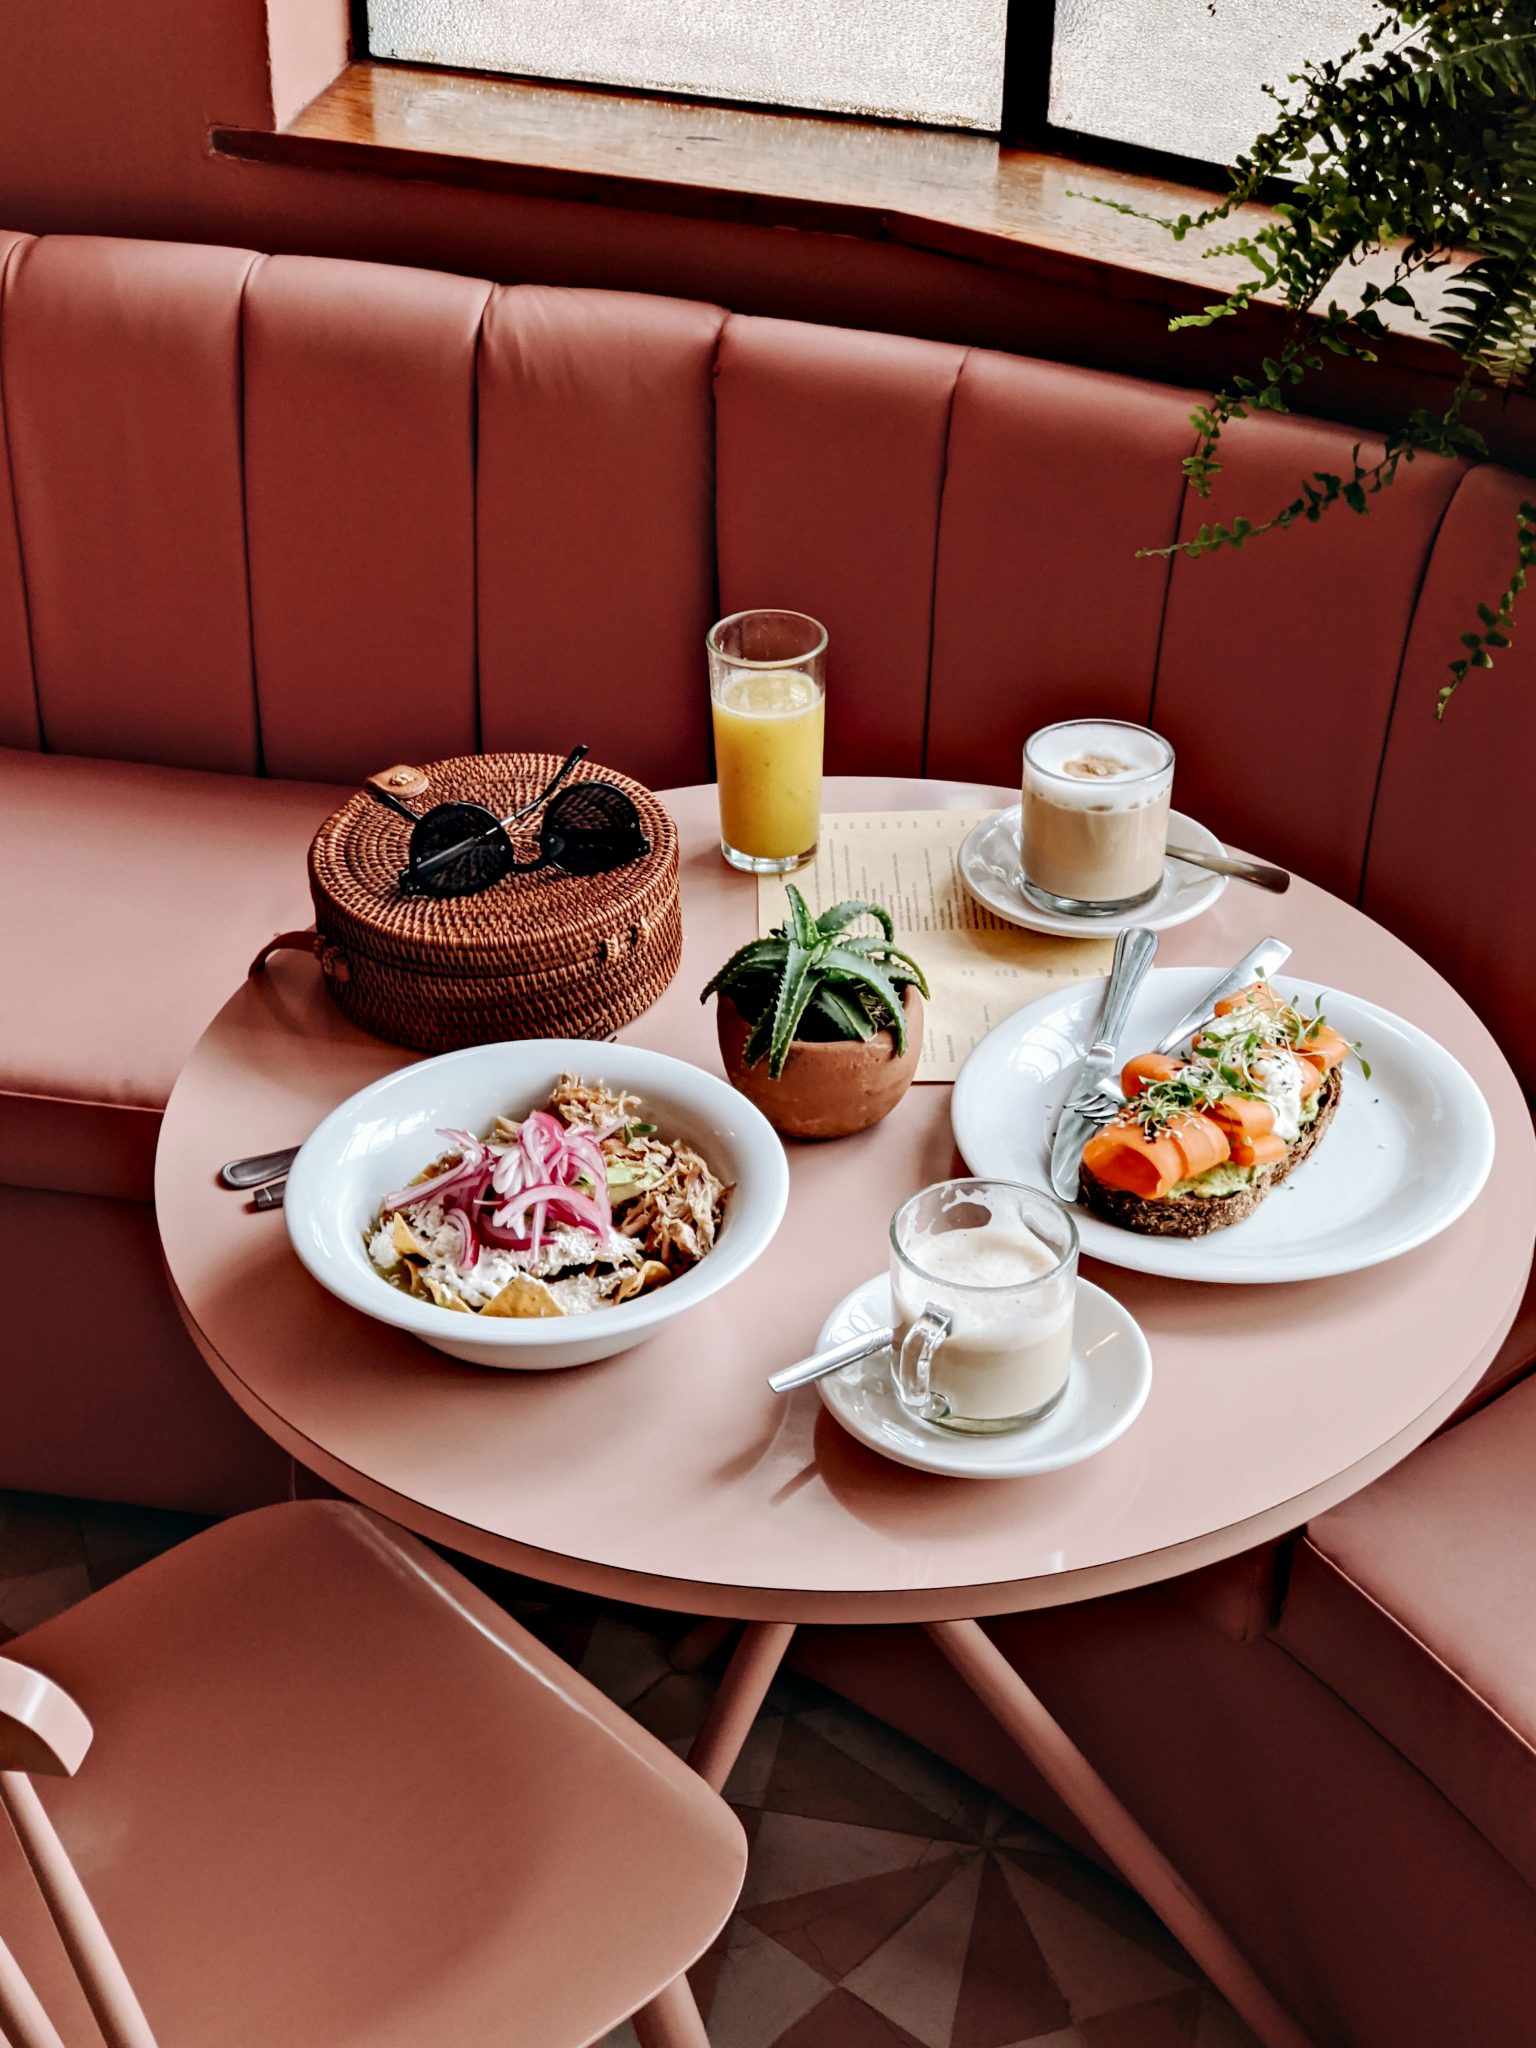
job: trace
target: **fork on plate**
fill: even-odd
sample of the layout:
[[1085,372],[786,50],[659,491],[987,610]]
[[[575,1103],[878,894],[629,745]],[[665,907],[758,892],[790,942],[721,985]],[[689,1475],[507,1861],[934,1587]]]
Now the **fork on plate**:
[[[1291,947],[1273,936],[1264,939],[1230,969],[1210,990],[1165,1033],[1152,1050],[1160,1054],[1172,1053],[1183,1041],[1211,1021],[1217,1004],[1245,987],[1258,976],[1270,976],[1290,957]],[[1125,1096],[1102,1086],[1071,1105],[1075,1111],[1089,1121],[1103,1125],[1113,1120],[1125,1107]]]

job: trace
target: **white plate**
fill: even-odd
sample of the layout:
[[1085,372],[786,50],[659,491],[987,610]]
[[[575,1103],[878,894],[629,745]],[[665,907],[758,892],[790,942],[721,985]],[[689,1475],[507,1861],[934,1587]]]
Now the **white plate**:
[[[1071,937],[1098,937],[1138,926],[1160,931],[1185,922],[1213,906],[1227,885],[1227,878],[1169,858],[1165,862],[1163,882],[1156,896],[1136,910],[1113,916],[1074,916],[1042,909],[1025,897],[1020,880],[1020,806],[1014,805],[978,823],[965,838],[958,857],[962,882],[977,900],[1006,920],[1038,932]],[[1169,812],[1168,838],[1193,850],[1219,855],[1226,851],[1220,841],[1203,826],[1179,812]]]
[[[1484,1186],[1494,1155],[1493,1121],[1477,1085],[1453,1056],[1417,1027],[1369,1001],[1282,973],[1275,985],[1310,1006],[1322,998],[1329,1024],[1348,1040],[1361,1042],[1373,1072],[1368,1081],[1351,1059],[1333,1124],[1308,1160],[1243,1222],[1195,1239],[1143,1237],[1076,1210],[1083,1253],[1135,1270],[1188,1279],[1237,1284],[1304,1280],[1346,1272],[1392,1259],[1428,1241],[1462,1215]],[[1087,1045],[1105,986],[1102,978],[1048,996],[1007,1018],[973,1049],[953,1090],[952,1119],[956,1142],[972,1173],[1049,1187],[1049,1148],[1060,1109]],[[1151,1046],[1218,978],[1221,968],[1155,969],[1144,984],[1119,1043],[1126,1057]]]
[[[1078,1282],[1071,1377],[1066,1392],[1052,1413],[1015,1431],[991,1436],[965,1435],[914,1419],[902,1408],[891,1383],[891,1356],[888,1349],[816,1382],[823,1403],[849,1433],[882,1455],[913,1468],[959,1477],[1010,1478],[1042,1474],[1075,1464],[1103,1449],[1129,1428],[1145,1404],[1153,1378],[1150,1351],[1139,1325],[1114,1298],[1090,1282]],[[881,1275],[862,1283],[832,1312],[821,1330],[818,1350],[891,1323],[889,1276]]]

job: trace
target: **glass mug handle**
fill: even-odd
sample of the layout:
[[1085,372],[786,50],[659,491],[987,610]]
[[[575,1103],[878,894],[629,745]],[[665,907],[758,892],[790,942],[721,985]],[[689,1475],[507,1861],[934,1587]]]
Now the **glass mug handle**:
[[948,1400],[931,1392],[931,1373],[933,1360],[951,1328],[951,1318],[948,1312],[930,1302],[900,1340],[895,1353],[894,1385],[903,1408],[922,1419],[938,1420],[950,1412]]

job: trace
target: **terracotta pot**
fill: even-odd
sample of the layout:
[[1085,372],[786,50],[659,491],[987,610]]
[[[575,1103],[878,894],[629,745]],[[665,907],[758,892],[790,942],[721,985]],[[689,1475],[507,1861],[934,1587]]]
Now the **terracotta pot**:
[[717,996],[717,1034],[727,1077],[784,1135],[812,1139],[838,1138],[869,1128],[887,1115],[904,1096],[915,1074],[923,1039],[923,998],[910,983],[903,991],[907,1039],[906,1052],[898,1055],[889,1028],[867,1040],[795,1041],[778,1080],[771,1078],[766,1058],[751,1069],[744,1065],[742,1055],[751,1028],[727,993]]

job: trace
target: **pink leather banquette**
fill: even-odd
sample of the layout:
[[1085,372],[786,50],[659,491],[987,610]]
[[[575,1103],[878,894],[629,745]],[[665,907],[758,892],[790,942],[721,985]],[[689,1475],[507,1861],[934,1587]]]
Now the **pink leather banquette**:
[[[726,313],[713,306],[212,247],[0,232],[0,1350],[0,1485],[221,1512],[286,1492],[287,1463],[227,1401],[185,1337],[162,1274],[149,1195],[157,1124],[180,1063],[265,937],[309,920],[303,853],[320,818],[385,762],[489,748],[591,748],[659,788],[710,776],[701,639],[715,615],[786,601],[826,620],[836,652],[828,767],[1008,781],[1030,728],[1085,708],[1157,724],[1179,748],[1179,801],[1225,836],[1357,901],[1425,953],[1480,1006],[1522,1074],[1536,1076],[1526,761],[1536,741],[1536,638],[1526,637],[1435,726],[1432,700],[1471,606],[1503,585],[1523,478],[1421,462],[1363,520],[1344,515],[1215,561],[1135,559],[1203,519],[1179,485],[1194,394],[1054,363]],[[1499,1962],[1536,2004],[1533,1807],[1536,1675],[1500,1645],[1536,1562],[1527,1489],[1536,1384],[1509,1392],[1307,1535],[1282,1604],[1274,1559],[1242,1561],[1220,1578],[1007,1625],[1003,1640],[1323,2041],[1406,2044],[1513,2037],[1450,2022]],[[1271,417],[1234,431],[1219,510],[1278,507],[1302,471],[1342,469],[1355,435],[1341,425]],[[868,1658],[833,1674],[942,1746],[961,1747],[939,1675],[886,1687]],[[1536,1349],[1529,1302],[1483,1394],[1522,1374]],[[1468,1515],[1486,1485],[1505,1520]]]

